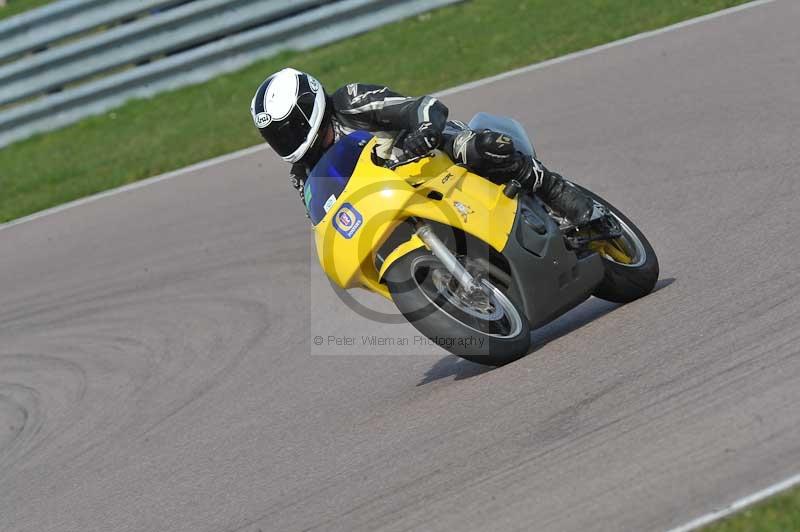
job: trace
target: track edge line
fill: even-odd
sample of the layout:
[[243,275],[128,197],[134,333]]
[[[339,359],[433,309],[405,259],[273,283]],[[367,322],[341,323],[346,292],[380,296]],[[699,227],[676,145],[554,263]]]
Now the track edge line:
[[675,528],[669,530],[666,532],[689,532],[696,529],[726,517],[776,494],[787,490],[800,484],[800,474],[797,474],[735,501],[721,509],[710,512]]

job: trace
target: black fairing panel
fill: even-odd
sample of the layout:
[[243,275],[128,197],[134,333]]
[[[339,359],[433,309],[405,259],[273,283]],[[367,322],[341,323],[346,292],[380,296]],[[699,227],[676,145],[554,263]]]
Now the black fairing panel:
[[538,198],[525,195],[519,197],[519,208],[510,237],[502,253],[508,261],[514,283],[510,289],[512,298],[521,302],[532,328],[540,327],[586,300],[602,280],[604,273],[602,259],[594,253],[579,259],[574,252],[567,249],[557,223],[548,215]]

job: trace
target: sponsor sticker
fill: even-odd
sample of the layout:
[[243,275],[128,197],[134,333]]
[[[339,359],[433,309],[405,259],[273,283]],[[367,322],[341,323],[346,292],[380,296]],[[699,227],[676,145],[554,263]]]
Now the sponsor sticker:
[[304,202],[306,206],[307,209],[311,208],[310,207],[312,196],[312,190],[309,182],[306,182],[304,186]]
[[268,126],[272,121],[272,118],[267,112],[261,112],[256,117],[256,124],[259,129],[263,128]]
[[330,210],[335,203],[337,198],[336,197],[336,196],[332,194],[326,201],[323,206],[326,213]]
[[309,86],[311,90],[315,93],[319,92],[320,85],[318,81],[314,78],[309,76],[308,79]]
[[468,216],[474,212],[471,207],[465,204],[458,201],[454,201],[454,206],[460,215],[461,215],[464,222],[468,222]]
[[349,203],[345,203],[336,212],[333,219],[333,224],[337,231],[347,239],[351,239],[359,229],[363,223],[362,215]]

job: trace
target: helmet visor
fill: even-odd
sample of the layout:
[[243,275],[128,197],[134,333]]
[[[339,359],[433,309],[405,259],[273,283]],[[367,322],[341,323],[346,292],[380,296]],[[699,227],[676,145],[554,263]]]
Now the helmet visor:
[[304,92],[297,97],[297,106],[307,118],[310,123],[314,112],[316,105],[316,101],[317,97],[315,93],[309,92]]
[[259,129],[262,136],[276,152],[280,157],[287,157],[296,151],[308,138],[312,130],[312,126],[305,113],[304,114],[299,105],[294,105],[287,117],[279,121],[273,121],[266,127]]

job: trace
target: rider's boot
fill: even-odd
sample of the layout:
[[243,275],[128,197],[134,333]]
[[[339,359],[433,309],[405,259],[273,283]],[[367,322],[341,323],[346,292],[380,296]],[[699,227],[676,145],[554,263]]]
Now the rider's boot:
[[575,226],[583,226],[591,220],[594,209],[594,201],[586,194],[560,175],[547,169],[542,166],[543,174],[541,180],[541,186],[533,191],[558,214],[562,216]]

